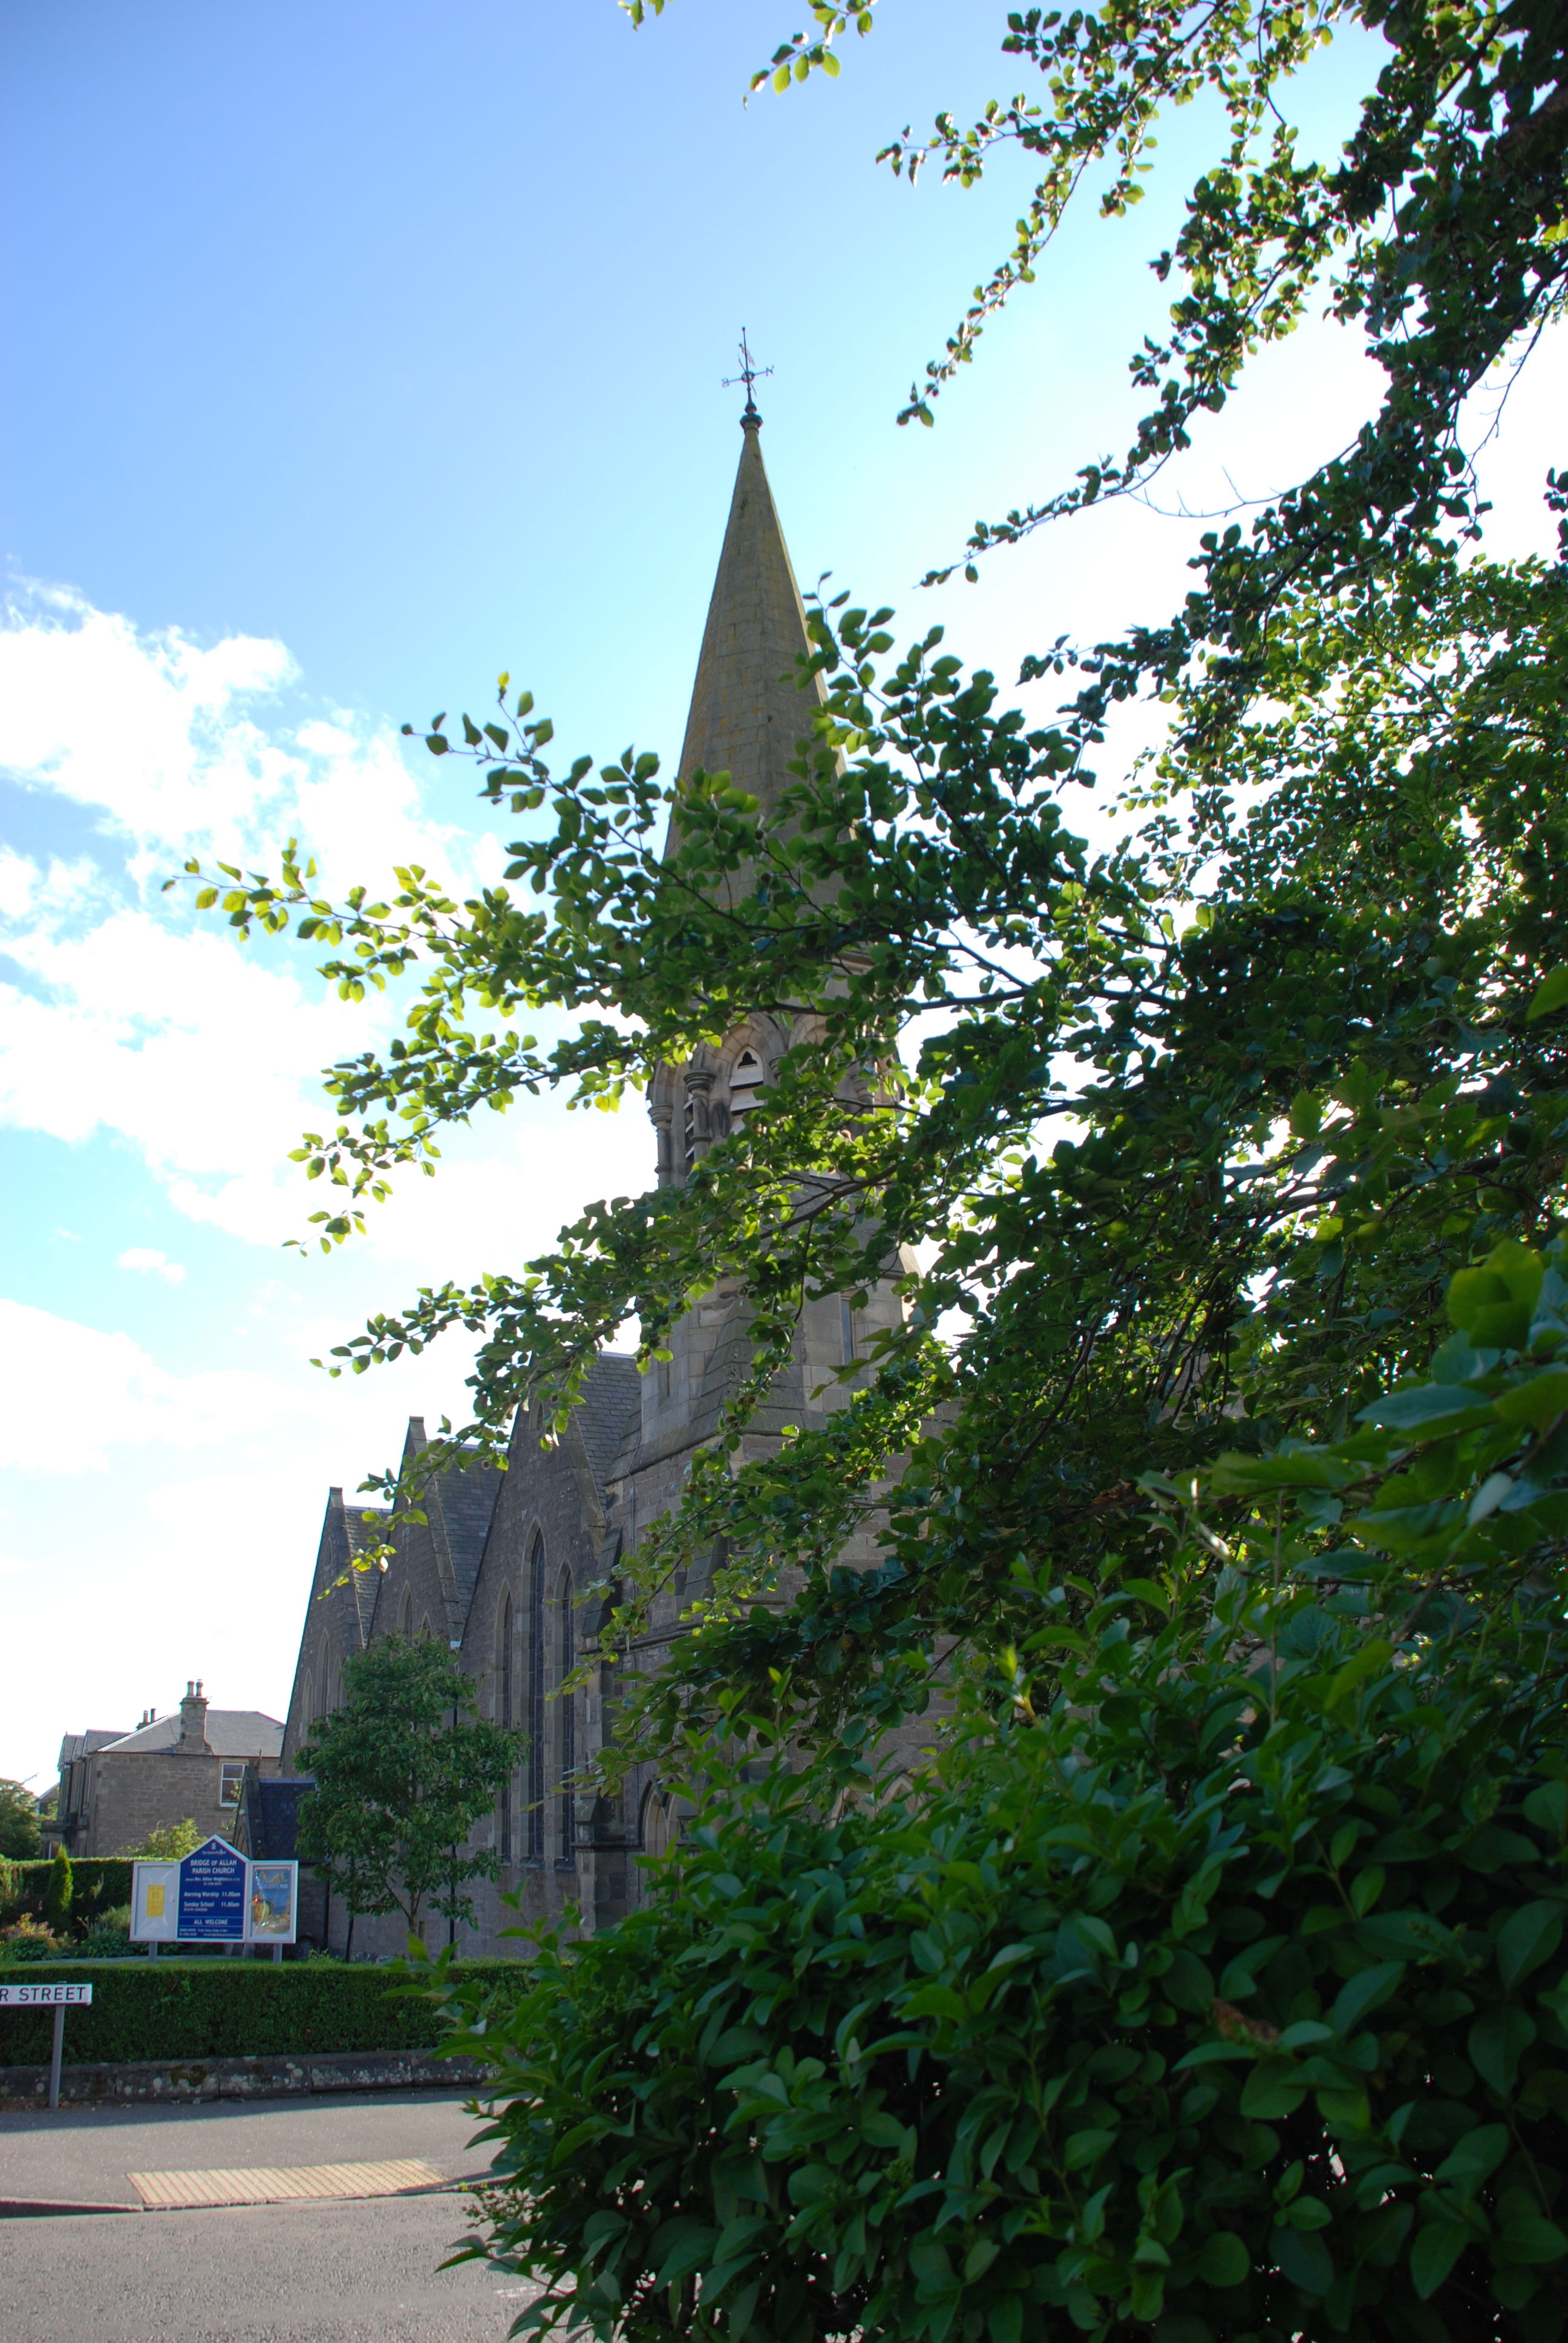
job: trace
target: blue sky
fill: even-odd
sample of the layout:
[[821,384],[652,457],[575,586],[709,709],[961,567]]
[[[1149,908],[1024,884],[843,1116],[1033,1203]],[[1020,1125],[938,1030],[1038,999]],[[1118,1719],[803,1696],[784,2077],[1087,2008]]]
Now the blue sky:
[[[893,426],[907,387],[1008,240],[1025,182],[1006,165],[971,194],[896,182],[870,158],[890,133],[1013,89],[997,8],[895,0],[838,82],[740,104],[749,70],[796,26],[780,0],[679,0],[639,34],[610,0],[11,0],[0,28],[8,464],[0,521],[11,600],[0,665],[0,1173],[5,1184],[0,1594],[23,1671],[0,1725],[0,1771],[48,1781],[61,1731],[133,1723],[200,1673],[216,1702],[283,1711],[324,1493],[394,1454],[405,1416],[457,1401],[461,1354],[329,1384],[307,1357],[417,1284],[526,1259],[588,1198],[643,1184],[651,1157],[642,1116],[574,1118],[549,1101],[463,1137],[441,1178],[400,1193],[367,1243],[305,1262],[280,1248],[307,1207],[283,1157],[317,1109],[312,1070],[388,1030],[387,1014],[322,1003],[301,958],[242,950],[158,888],[189,850],[244,852],[302,827],[340,885],[412,854],[464,880],[495,871],[496,849],[459,771],[405,759],[397,722],[485,698],[499,668],[532,684],[565,749],[677,748],[739,442],[732,346],[744,322],[764,363],[765,451],[799,570],[889,601],[1006,675],[1029,647],[1160,614],[1183,588],[1194,525],[1132,506],[1104,510],[985,566],[980,586],[921,596],[911,580],[958,547],[971,518],[1047,491],[1129,434],[1125,354],[1162,313],[1145,260],[1168,234],[1207,126],[1195,107],[1166,133],[1150,199],[1124,224],[1076,221],[925,432]],[[1353,429],[1372,385],[1353,344],[1321,325],[1273,355],[1161,494],[1191,508],[1280,487]],[[1556,344],[1515,392],[1488,460],[1502,547],[1544,541],[1536,498],[1565,386]],[[1303,85],[1296,118],[1324,152],[1342,135],[1372,53],[1342,43]]]

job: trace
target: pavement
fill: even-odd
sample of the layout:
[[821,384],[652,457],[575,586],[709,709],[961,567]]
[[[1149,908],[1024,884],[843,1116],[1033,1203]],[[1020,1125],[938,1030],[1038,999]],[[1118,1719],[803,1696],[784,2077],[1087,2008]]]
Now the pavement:
[[458,2097],[421,2092],[194,2107],[90,2107],[0,2115],[0,2201],[103,2206],[104,2211],[16,2216],[0,2219],[0,2334],[7,2343],[500,2343],[536,2290],[479,2263],[444,2272],[439,2266],[467,2231],[464,2201],[457,2190],[370,2199],[294,2202],[195,2210],[143,2210],[129,2173],[306,2167],[417,2158],[453,2183],[485,2173],[489,2150],[470,2146],[478,2126]]

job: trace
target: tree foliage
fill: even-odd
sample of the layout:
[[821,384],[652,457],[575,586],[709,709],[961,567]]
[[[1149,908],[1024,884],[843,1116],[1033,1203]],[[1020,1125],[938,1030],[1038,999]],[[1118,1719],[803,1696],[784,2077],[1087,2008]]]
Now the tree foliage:
[[[377,1318],[336,1355],[356,1372],[461,1325],[480,1336],[471,1437],[498,1451],[522,1397],[568,1410],[597,1348],[635,1311],[648,1363],[675,1317],[720,1281],[745,1296],[753,1368],[675,1513],[640,1539],[606,1644],[627,1640],[676,1568],[703,1565],[689,1636],[627,1703],[624,1750],[689,1772],[699,1820],[638,1916],[586,1950],[540,1941],[540,1989],[502,2029],[515,2092],[491,2242],[553,2285],[530,2323],[788,2343],[855,2333],[1010,2343],[1040,2332],[1441,2343],[1558,2334],[1568,2260],[1553,2138],[1563,2082],[1562,1571],[1568,1470],[1563,1254],[1568,567],[1486,558],[1458,420],[1464,395],[1561,305],[1568,103],[1560,9],[1139,5],[1009,22],[1050,95],[936,137],[943,166],[972,179],[1004,139],[1042,157],[1041,193],[979,315],[1027,276],[1070,194],[1108,161],[1111,209],[1133,197],[1157,107],[1217,90],[1230,127],[1162,272],[1178,284],[1170,339],[1137,360],[1159,403],[1131,451],[970,548],[1144,481],[1329,277],[1336,308],[1368,332],[1390,387],[1353,447],[1253,519],[1204,538],[1182,610],[1101,646],[1041,645],[1022,679],[1068,693],[1050,714],[943,653],[938,628],[899,652],[886,608],[814,608],[810,667],[825,679],[785,803],[766,812],[720,771],[666,789],[650,754],[550,765],[551,727],[503,677],[494,715],[425,729],[518,824],[504,883],[459,904],[408,870],[385,899],[323,894],[306,857],[206,882],[234,925],[315,940],[342,992],[412,980],[406,1034],[329,1073],[341,1120],[301,1151],[334,1198],[317,1225],[337,1242],[400,1167],[429,1166],[444,1124],[546,1084],[607,1104],[763,1011],[793,1039],[755,1108],[683,1185],[593,1207],[547,1258]],[[804,1300],[861,1293],[895,1262],[906,1312],[826,1422],[740,1463],[741,1426],[791,1350]],[[1275,112],[1288,75],[1338,21],[1381,32],[1388,55],[1342,163],[1307,166]],[[1077,833],[1069,784],[1100,786],[1108,714],[1140,693],[1164,702],[1164,744],[1102,799],[1117,844]],[[875,1752],[943,1678],[951,1707],[925,1775],[890,1796]],[[850,20],[828,6],[769,70],[809,74]],[[550,1051],[522,1029],[544,1007],[579,1020]],[[882,1558],[857,1574],[836,1558],[869,1523]]]
[[40,1847],[40,1830],[37,1801],[23,1782],[0,1778],[0,1859],[23,1860],[37,1857]]
[[121,1850],[121,1855],[132,1858],[178,1861],[205,1843],[207,1834],[189,1817],[175,1823],[157,1826],[146,1833],[139,1844]]
[[473,1824],[493,1808],[503,1783],[519,1761],[525,1736],[475,1715],[472,1684],[451,1655],[428,1636],[387,1635],[345,1661],[343,1704],[314,1725],[297,1761],[316,1784],[299,1806],[299,1853],[340,1893],[352,1915],[402,1914],[414,1937],[426,1905],[457,1921],[472,1912],[464,1883],[498,1875],[497,1851],[464,1845]]
[[56,1848],[51,1863],[42,1905],[42,1917],[46,1926],[58,1935],[65,1934],[70,1925],[74,1889],[71,1860],[67,1851],[63,1845]]

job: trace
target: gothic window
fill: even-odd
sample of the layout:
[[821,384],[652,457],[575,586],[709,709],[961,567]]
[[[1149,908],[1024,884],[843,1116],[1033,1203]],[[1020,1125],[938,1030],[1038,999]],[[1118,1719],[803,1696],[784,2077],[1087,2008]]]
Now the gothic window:
[[[648,1858],[658,1858],[667,1855],[678,1834],[671,1803],[657,1785],[650,1785],[645,1794],[641,1805],[639,1835],[642,1855]],[[641,1894],[645,1898],[652,1885],[651,1875],[646,1865],[640,1866]]]
[[528,1812],[527,1849],[529,1861],[542,1862],[545,1852],[546,1744],[546,1656],[547,1625],[546,1559],[543,1537],[536,1532],[529,1560],[528,1667]]
[[763,1081],[764,1070],[757,1052],[748,1047],[740,1052],[730,1071],[729,1091],[729,1125],[732,1132],[743,1130],[747,1113],[755,1103],[757,1091]]
[[[571,1862],[575,1857],[574,1795],[571,1785],[577,1765],[576,1733],[576,1694],[562,1688],[558,1698],[558,1731],[561,1861]],[[570,1569],[562,1569],[558,1584],[557,1604],[558,1682],[563,1688],[575,1665],[573,1587]]]
[[406,1636],[412,1632],[412,1610],[413,1601],[411,1589],[405,1589],[398,1614],[398,1633]]
[[[515,1667],[512,1605],[509,1592],[503,1595],[498,1631],[497,1713],[499,1725],[509,1731],[515,1723]],[[498,1849],[502,1864],[511,1864],[513,1853],[513,1777],[509,1773],[504,1780],[500,1794],[498,1827]]]

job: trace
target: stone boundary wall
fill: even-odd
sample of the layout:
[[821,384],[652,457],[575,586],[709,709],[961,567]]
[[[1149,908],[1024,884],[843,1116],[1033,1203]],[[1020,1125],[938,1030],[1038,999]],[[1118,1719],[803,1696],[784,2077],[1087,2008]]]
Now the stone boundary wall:
[[[62,2070],[61,2105],[189,2105],[223,2099],[251,2100],[416,2088],[482,2092],[496,2070],[473,2059],[444,2058],[433,2052],[384,2051],[313,2056],[66,2066]],[[0,2066],[0,2107],[25,2109],[47,2104],[47,2066]]]

